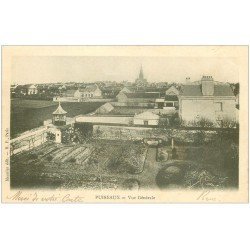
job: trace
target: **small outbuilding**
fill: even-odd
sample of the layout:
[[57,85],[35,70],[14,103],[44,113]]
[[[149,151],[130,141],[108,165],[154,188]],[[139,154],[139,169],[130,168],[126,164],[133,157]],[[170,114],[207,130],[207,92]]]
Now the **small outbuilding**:
[[134,116],[134,125],[138,125],[151,126],[157,126],[159,123],[160,116],[151,112],[152,111],[147,111],[142,113],[141,113]]

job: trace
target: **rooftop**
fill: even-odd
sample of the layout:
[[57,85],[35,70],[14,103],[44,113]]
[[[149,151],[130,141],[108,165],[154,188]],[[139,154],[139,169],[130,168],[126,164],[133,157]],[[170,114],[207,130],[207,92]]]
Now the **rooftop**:
[[139,93],[141,92],[138,92],[134,93],[123,93],[129,98],[158,98],[160,97],[160,93],[147,93],[143,92]]
[[60,101],[58,107],[53,113],[54,115],[57,114],[55,115],[62,114],[67,114],[67,113],[61,106]]
[[84,88],[80,88],[79,91],[82,92],[91,92],[95,91],[98,87],[95,83],[94,85],[88,85]]
[[[183,85],[181,89],[180,94],[182,96],[203,96],[202,91],[201,85],[201,81],[197,81],[199,82],[195,82],[195,84],[189,85]],[[233,92],[229,84],[215,84],[214,87],[214,92],[213,96],[234,96]]]

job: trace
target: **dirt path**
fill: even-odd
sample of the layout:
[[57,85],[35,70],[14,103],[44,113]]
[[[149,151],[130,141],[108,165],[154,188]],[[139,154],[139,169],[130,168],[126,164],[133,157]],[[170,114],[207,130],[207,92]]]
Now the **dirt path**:
[[156,156],[157,152],[156,148],[148,148],[148,152],[146,158],[144,167],[144,171],[140,174],[138,176],[138,180],[139,180],[141,185],[141,189],[151,189],[158,188],[155,181],[156,176],[159,170],[159,165],[156,161]]

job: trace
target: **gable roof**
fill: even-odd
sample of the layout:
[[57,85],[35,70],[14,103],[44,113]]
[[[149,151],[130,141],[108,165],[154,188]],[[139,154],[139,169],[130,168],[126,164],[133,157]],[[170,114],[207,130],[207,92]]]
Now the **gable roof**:
[[84,88],[80,88],[79,91],[82,92],[93,92],[97,89],[99,89],[99,87],[95,84],[93,85],[88,85]]
[[132,86],[125,86],[119,91],[122,92],[132,92],[130,93],[135,92],[135,90],[136,88]]
[[98,108],[95,112],[95,113],[99,113],[98,114],[100,113],[103,114],[111,112],[114,108],[112,104],[108,102],[104,104]]
[[154,119],[159,119],[159,115],[155,114],[150,111],[145,111],[145,112],[135,115],[134,118],[139,119],[149,119],[147,120]]
[[19,85],[15,88],[18,89],[25,89],[34,88],[38,88],[33,84],[26,84],[22,85]]
[[68,91],[67,89],[63,95],[64,96],[69,97],[73,97],[75,93],[77,90],[73,89],[68,89]]
[[135,93],[122,93],[124,94],[129,98],[147,98],[145,99],[150,98],[158,98],[160,97],[160,93],[153,93],[137,92]]
[[[197,84],[193,85],[183,85],[181,89],[180,95],[183,96],[203,96],[201,86],[201,84]],[[234,96],[233,92],[231,88],[228,84],[220,84],[216,85],[215,83],[214,88],[214,92],[213,96]]]
[[168,95],[173,95],[173,92],[175,95],[179,95],[179,91],[176,87],[172,86],[170,88],[166,90],[165,94]]

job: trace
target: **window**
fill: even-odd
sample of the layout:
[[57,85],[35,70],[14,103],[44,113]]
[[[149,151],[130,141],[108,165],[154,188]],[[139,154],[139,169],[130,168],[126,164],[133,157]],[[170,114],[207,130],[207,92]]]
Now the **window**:
[[174,107],[174,103],[172,102],[166,102],[165,105],[165,107]]
[[223,110],[222,107],[222,102],[216,102],[215,105],[215,111],[222,111]]
[[144,121],[144,125],[148,125],[148,121]]

